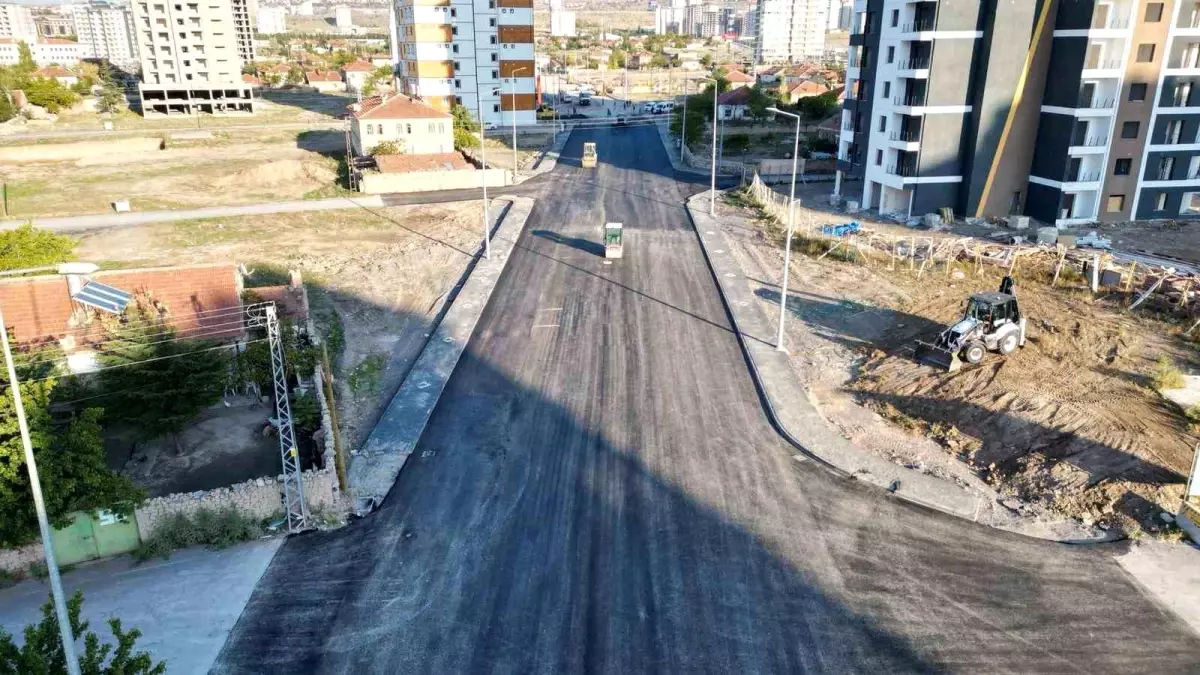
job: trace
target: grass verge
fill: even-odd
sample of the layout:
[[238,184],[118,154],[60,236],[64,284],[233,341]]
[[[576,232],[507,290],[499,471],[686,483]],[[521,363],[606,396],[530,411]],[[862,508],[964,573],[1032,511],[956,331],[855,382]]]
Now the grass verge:
[[175,550],[197,546],[204,546],[211,549],[220,549],[257,538],[262,535],[262,527],[257,521],[243,515],[230,506],[222,509],[200,509],[191,515],[182,513],[169,516],[156,527],[152,536],[140,544],[132,553],[139,562],[155,558],[167,558]]

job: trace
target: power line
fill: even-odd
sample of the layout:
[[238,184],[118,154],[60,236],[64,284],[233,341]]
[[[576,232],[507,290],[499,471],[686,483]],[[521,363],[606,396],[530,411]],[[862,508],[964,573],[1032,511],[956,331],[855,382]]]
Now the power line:
[[[103,371],[139,365],[159,361],[218,350],[236,348],[240,345],[247,345],[268,340],[268,338],[258,338],[258,339],[226,345],[220,345],[212,347],[178,354],[152,358],[139,361],[112,365],[90,371],[86,374],[92,374]],[[54,379],[59,379],[71,376],[75,374],[68,374],[64,375],[54,375],[40,378],[21,380],[25,384]]]
[[[252,309],[263,308],[271,304],[271,302],[266,301],[247,305],[241,305],[194,312],[184,317],[180,317],[179,321],[185,322],[190,321],[202,321],[214,318],[222,318],[221,314],[227,314],[246,312]],[[67,336],[73,333],[94,331],[95,326],[90,325],[73,328],[69,328],[51,333],[23,337],[21,341],[25,342],[47,337],[58,339]],[[146,317],[148,318],[130,321],[120,324],[122,328],[135,328],[163,321],[168,321],[168,317]]]
[[[187,340],[198,340],[232,332],[233,328],[222,328],[218,326],[244,326],[244,321],[239,321],[203,327],[200,333],[193,335],[182,335],[163,340],[152,342],[139,342],[137,338],[127,337],[115,337],[109,340],[89,346],[97,346],[108,343],[119,342],[127,342],[131,346],[144,346],[149,347]],[[47,363],[66,362],[70,359],[49,357],[49,358],[30,360],[20,364],[24,367],[30,367]],[[122,350],[118,348],[91,352],[96,356],[117,353]]]

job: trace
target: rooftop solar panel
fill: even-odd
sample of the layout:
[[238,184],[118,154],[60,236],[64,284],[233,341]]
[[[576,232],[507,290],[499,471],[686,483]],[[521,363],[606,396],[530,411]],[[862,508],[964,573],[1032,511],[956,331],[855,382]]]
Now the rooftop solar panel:
[[132,294],[95,281],[88,281],[72,298],[77,301],[104,311],[119,314],[123,312],[131,300]]

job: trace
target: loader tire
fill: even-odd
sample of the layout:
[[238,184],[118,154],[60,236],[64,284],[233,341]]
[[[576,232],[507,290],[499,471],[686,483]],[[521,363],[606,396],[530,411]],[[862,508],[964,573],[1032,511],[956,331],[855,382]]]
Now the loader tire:
[[987,351],[984,343],[980,341],[972,341],[965,346],[962,353],[965,361],[973,365],[977,365],[983,361]]
[[1017,349],[1019,342],[1018,336],[1014,333],[1012,333],[1003,338],[1000,342],[998,349],[999,352],[1004,355],[1009,355]]

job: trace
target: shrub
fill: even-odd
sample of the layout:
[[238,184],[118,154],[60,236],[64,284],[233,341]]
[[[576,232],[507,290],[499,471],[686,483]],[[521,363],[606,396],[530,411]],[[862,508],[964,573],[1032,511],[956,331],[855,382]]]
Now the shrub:
[[26,224],[16,229],[0,232],[0,270],[9,270],[52,265],[72,260],[76,243],[71,237],[35,228],[30,224]]
[[1164,356],[1159,358],[1154,369],[1150,374],[1151,382],[1154,388],[1159,391],[1167,389],[1175,389],[1182,388],[1186,383],[1182,374],[1167,357]]
[[395,155],[404,153],[402,141],[394,141],[388,140],[381,142],[374,146],[370,153],[374,156]]
[[191,515],[180,513],[166,517],[155,529],[151,537],[140,544],[133,554],[136,559],[143,561],[157,557],[166,558],[175,550],[201,545],[214,549],[224,548],[260,537],[262,530],[260,524],[231,507],[218,509],[200,509]]

